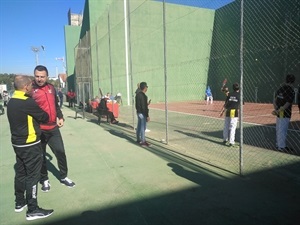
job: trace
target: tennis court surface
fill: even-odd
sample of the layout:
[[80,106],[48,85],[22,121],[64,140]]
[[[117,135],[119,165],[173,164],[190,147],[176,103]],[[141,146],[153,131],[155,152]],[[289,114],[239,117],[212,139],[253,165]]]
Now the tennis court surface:
[[[166,145],[151,137],[155,132],[161,133],[159,121],[154,117],[160,110],[153,110],[153,124],[149,124],[151,146],[147,148],[142,148],[135,143],[135,135],[129,124],[125,122],[125,107],[120,110],[120,125],[111,125],[104,123],[97,125],[93,116],[87,114],[85,119],[74,119],[74,111],[64,107],[63,112],[66,119],[65,126],[61,129],[66,148],[69,166],[69,177],[75,181],[77,187],[70,189],[61,185],[57,178],[58,174],[56,161],[54,156],[49,149],[49,170],[51,189],[49,193],[38,192],[38,200],[41,207],[54,209],[54,214],[48,218],[30,222],[34,224],[61,225],[115,224],[142,225],[182,225],[186,224],[217,225],[238,225],[243,224],[252,225],[280,225],[285,224],[294,225],[299,224],[300,206],[299,188],[300,184],[299,173],[300,164],[298,160],[278,164],[268,168],[262,167],[241,177],[232,172],[209,165],[203,162],[197,157],[184,153],[184,148],[176,145]],[[23,224],[29,224],[25,219],[25,212],[14,213],[13,170],[15,160],[13,150],[10,144],[10,137],[7,119],[5,115],[0,117],[0,199],[1,203],[0,220],[0,225]],[[187,139],[186,151],[193,145],[192,136],[185,135]],[[178,126],[177,131],[172,132],[182,135],[186,130]],[[194,150],[205,150],[208,140],[204,140],[204,148],[198,146]],[[280,154],[289,157],[298,157],[285,154]]]

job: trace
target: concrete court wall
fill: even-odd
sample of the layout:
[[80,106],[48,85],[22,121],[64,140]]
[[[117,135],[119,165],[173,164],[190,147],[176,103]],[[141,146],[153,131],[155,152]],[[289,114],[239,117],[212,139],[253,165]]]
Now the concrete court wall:
[[[154,102],[159,102],[164,101],[164,55],[163,22],[163,6],[161,2],[151,1],[130,1],[130,32],[132,72],[132,78],[130,77],[129,81],[130,96],[126,95],[128,89],[126,77],[125,45],[124,34],[124,16],[123,1],[113,1],[109,8],[109,15],[110,19],[108,23],[108,11],[104,12],[99,18],[94,27],[90,28],[91,42],[93,89],[94,95],[98,95],[100,86],[103,92],[122,93],[124,103],[130,101],[138,82],[147,81],[149,85],[148,94]],[[214,10],[183,6],[172,4],[166,4],[166,49],[168,84],[168,101],[192,100],[199,99],[206,89],[212,31],[214,18]],[[90,10],[90,17],[96,17]],[[93,4],[102,4],[99,2],[93,2]],[[108,26],[110,26],[110,35],[108,32]],[[93,8],[90,1],[90,8]]]
[[[292,73],[296,75],[296,86],[299,82],[300,66],[299,62],[300,58],[300,46],[299,42],[300,32],[300,16],[299,12],[300,8],[300,0],[277,0],[273,2],[266,0],[257,1],[255,0],[244,0],[244,45],[243,52],[244,60],[243,65],[244,71],[244,98],[246,102],[258,102],[269,103],[273,101],[275,91],[284,80],[286,73]],[[240,55],[241,27],[240,20],[241,14],[240,1],[236,1],[216,11],[210,60],[209,77],[208,83],[218,84],[220,86],[225,77],[228,79],[228,86],[231,88],[232,83],[240,81]],[[225,97],[219,90],[215,94],[216,99]]]
[[[229,88],[232,83],[240,80],[240,1],[236,1],[215,11],[172,4],[166,4],[166,38],[168,88],[168,101],[177,101],[204,97],[204,90],[206,85],[211,85],[215,99],[224,99],[224,95],[219,91],[222,81],[227,77]],[[275,5],[266,0],[259,1],[245,0],[244,15],[245,48],[244,57],[244,93],[245,101],[256,102],[272,102],[274,91],[282,83],[286,73],[293,73],[298,77],[300,72],[299,59],[299,25],[300,19],[299,14],[300,0],[278,0]],[[84,14],[84,22],[81,32],[81,36],[90,30],[91,38],[92,70],[93,87],[92,91],[94,96],[98,94],[99,86],[105,92],[122,93],[126,100],[127,85],[125,61],[124,22],[123,1],[114,1],[108,6],[109,0],[104,2],[89,0],[88,9]],[[164,92],[163,47],[162,3],[153,1],[130,1],[131,12],[131,30],[132,69],[133,75],[129,82],[130,93],[135,90],[137,83],[143,80],[148,81],[150,88],[148,93],[155,102],[163,101]],[[108,25],[108,9],[110,13],[110,24],[111,30],[110,37],[111,45],[109,50]],[[257,96],[254,95],[257,88]],[[110,71],[110,61],[112,66]]]

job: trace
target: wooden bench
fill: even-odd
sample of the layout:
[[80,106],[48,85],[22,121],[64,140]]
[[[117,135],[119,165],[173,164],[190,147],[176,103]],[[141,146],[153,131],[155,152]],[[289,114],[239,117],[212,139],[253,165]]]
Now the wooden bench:
[[101,119],[106,117],[106,122],[109,123],[109,119],[108,115],[104,112],[103,111],[99,111],[95,110],[93,113],[93,115],[97,116],[98,120],[97,119],[97,124],[99,124],[100,126],[101,120]]

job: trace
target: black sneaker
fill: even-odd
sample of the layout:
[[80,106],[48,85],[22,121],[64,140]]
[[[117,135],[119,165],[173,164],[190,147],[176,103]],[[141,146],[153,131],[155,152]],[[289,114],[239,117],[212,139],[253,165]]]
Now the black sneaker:
[[26,203],[22,203],[22,204],[17,203],[15,206],[15,212],[22,212],[25,207],[26,209],[27,205]]
[[237,144],[233,144],[229,143],[228,147],[233,147],[234,148],[239,146]]
[[42,184],[41,190],[44,192],[49,192],[50,190],[50,185],[51,187],[49,180],[45,180]]
[[34,220],[48,217],[49,216],[53,213],[54,210],[52,209],[48,209],[50,210],[43,209],[38,207],[38,208],[32,211],[31,212],[27,211],[26,216],[26,220]]
[[65,185],[70,188],[71,188],[75,187],[75,183],[70,179],[67,177],[65,178],[60,180],[61,184]]
[[289,153],[293,153],[295,151],[293,149],[289,147],[279,148],[277,146],[277,150],[281,152]]
[[287,147],[284,149],[288,152],[295,152],[293,148]]

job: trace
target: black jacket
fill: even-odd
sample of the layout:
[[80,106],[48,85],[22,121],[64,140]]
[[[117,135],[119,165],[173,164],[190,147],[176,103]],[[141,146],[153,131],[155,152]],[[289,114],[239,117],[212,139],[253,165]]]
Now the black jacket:
[[238,117],[238,113],[240,102],[240,93],[235,91],[230,93],[229,93],[225,101],[225,105],[224,106],[226,110],[226,117]]
[[100,103],[98,105],[97,109],[98,111],[102,111],[107,112],[108,110],[107,104],[107,100],[102,98],[100,101]]
[[141,113],[142,114],[146,117],[149,117],[148,100],[148,99],[144,92],[141,91],[137,93],[135,98],[135,102],[136,108],[137,113]]
[[280,107],[284,106],[287,102],[291,104],[283,111],[283,115],[281,114],[277,115],[277,117],[291,118],[292,112],[292,105],[294,100],[295,94],[293,87],[288,84],[283,84],[276,92],[275,98],[276,110],[280,109]]
[[41,132],[39,122],[48,122],[50,116],[46,112],[41,109],[33,99],[26,96],[24,92],[20,91],[15,91],[7,106],[7,114],[10,126],[11,134],[11,141],[13,146],[20,147],[30,146],[31,145],[40,142],[40,138]]

